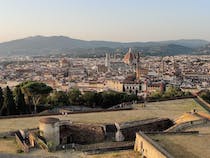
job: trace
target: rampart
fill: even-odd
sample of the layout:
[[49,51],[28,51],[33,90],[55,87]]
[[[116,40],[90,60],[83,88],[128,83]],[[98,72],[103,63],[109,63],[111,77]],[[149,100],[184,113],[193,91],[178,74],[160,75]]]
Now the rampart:
[[175,158],[170,154],[158,144],[151,139],[143,133],[142,132],[138,132],[137,134],[136,132],[136,138],[134,147],[134,151],[135,151],[139,152],[142,157],[149,158]]

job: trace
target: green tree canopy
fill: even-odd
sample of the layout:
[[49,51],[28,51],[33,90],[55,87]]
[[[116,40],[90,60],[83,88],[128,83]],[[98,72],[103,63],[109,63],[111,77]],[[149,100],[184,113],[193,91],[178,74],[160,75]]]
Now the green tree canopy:
[[152,92],[150,96],[151,99],[160,99],[162,97],[162,93],[159,91],[155,91],[157,92]]
[[19,85],[23,90],[28,97],[29,99],[30,97],[34,106],[34,111],[36,114],[37,109],[37,105],[39,104],[42,97],[46,97],[52,90],[52,88],[44,83],[33,81],[28,81],[24,82]]
[[22,92],[21,88],[18,86],[16,88],[15,86],[14,92],[16,108],[17,108],[17,112],[20,114],[24,114],[27,113],[27,108],[25,100],[24,95]]
[[3,106],[4,99],[3,95],[3,91],[1,87],[0,88],[0,112]]
[[93,91],[89,92],[85,92],[82,96],[84,103],[84,105],[94,107],[100,104],[101,100],[102,99],[100,94],[95,92],[91,92]]
[[81,93],[79,89],[72,89],[68,92],[69,100],[70,104],[75,105],[80,105],[82,102],[82,97]]
[[165,91],[164,96],[167,97],[177,97],[184,96],[184,92],[182,92],[180,88],[172,86],[169,86],[167,90]]
[[12,92],[8,86],[4,89],[4,101],[3,106],[1,111],[2,115],[16,115],[17,113],[17,111],[13,96]]
[[198,95],[207,102],[210,103],[210,91],[208,90],[204,91],[203,91]]
[[48,103],[54,106],[67,106],[71,103],[69,103],[69,99],[67,93],[62,91],[54,91],[48,98]]

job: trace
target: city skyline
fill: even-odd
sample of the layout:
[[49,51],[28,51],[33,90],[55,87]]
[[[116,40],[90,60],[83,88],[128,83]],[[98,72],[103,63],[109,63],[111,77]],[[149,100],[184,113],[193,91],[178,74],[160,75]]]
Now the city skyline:
[[191,157],[206,158],[210,153],[210,31],[210,0],[74,0],[1,0],[0,5],[0,123],[0,157],[41,157],[46,158],[50,157],[61,158],[65,157],[84,158],[102,158],[106,157],[113,158],[141,157],[148,158],[154,157],[163,158],[187,158]]
[[44,2],[40,0],[32,1],[21,0],[19,1],[9,0],[7,1],[1,2],[0,9],[2,13],[0,16],[0,24],[1,28],[0,33],[0,42],[2,42],[38,35],[51,36],[55,35],[57,36],[61,35],[84,40],[95,40],[114,41],[125,42],[140,41],[144,42],[149,41],[157,41],[183,39],[202,39],[210,41],[210,36],[208,28],[210,27],[210,12],[208,8],[210,7],[210,2],[206,0],[197,1],[193,0],[188,0],[184,1],[179,0],[175,2],[169,2],[165,0],[150,0],[146,2],[141,0],[121,1],[117,0],[113,1],[109,0],[105,1],[101,1],[91,0],[87,1],[81,0],[76,1],[72,0],[63,0],[59,1],[55,0],[45,0]]

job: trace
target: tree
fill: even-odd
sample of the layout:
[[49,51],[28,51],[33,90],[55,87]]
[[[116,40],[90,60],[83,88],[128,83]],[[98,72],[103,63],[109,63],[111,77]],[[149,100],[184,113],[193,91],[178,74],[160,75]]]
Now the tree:
[[75,105],[80,105],[82,102],[82,96],[80,91],[78,90],[80,89],[71,89],[68,93],[69,100],[70,104]]
[[138,97],[136,94],[129,94],[128,96],[128,93],[126,98],[128,98],[124,101],[126,102],[137,101],[141,99],[139,98]]
[[3,106],[4,99],[3,95],[3,91],[1,87],[0,88],[0,112]]
[[67,96],[66,92],[60,91],[54,91],[48,98],[48,103],[49,103],[54,106],[66,106],[70,104],[69,101],[68,94]]
[[152,92],[150,96],[151,99],[158,99],[162,98],[162,93],[159,91],[155,91],[157,92]]
[[164,97],[168,98],[173,97],[177,97],[184,96],[184,92],[182,92],[180,88],[172,86],[169,86],[165,93],[164,92]]
[[121,100],[124,100],[120,97],[122,96],[121,93],[116,92],[112,91],[106,91],[101,93],[102,99],[101,106],[104,108],[108,108],[114,105],[116,105],[124,101]]
[[25,114],[27,111],[26,102],[25,101],[24,94],[22,92],[20,87],[18,85],[14,90],[15,102],[17,110],[18,113],[21,114]]
[[94,92],[85,92],[82,96],[83,100],[85,105],[94,107],[98,104],[99,104],[101,98],[99,97],[101,97],[98,93]]
[[17,111],[13,96],[12,92],[8,86],[4,89],[4,100],[3,107],[1,113],[2,111],[2,115],[13,115],[17,114]]
[[205,91],[200,92],[199,96],[204,100],[209,103],[210,103],[210,91],[209,90],[205,90]]
[[37,110],[37,104],[38,106],[42,97],[46,97],[52,90],[53,89],[49,86],[48,86],[44,83],[33,81],[26,81],[28,82],[24,82],[19,85],[23,90],[28,97],[29,99],[30,97],[34,106],[34,111],[36,114]]

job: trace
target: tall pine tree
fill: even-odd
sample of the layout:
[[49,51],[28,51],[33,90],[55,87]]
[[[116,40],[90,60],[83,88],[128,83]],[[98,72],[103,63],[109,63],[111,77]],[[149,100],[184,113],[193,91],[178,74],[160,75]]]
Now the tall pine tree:
[[[0,111],[2,110],[4,99],[3,95],[3,91],[1,87],[0,88]],[[2,113],[0,113],[0,114],[1,114]]]
[[17,87],[14,89],[15,101],[17,112],[19,114],[25,114],[27,111],[26,102],[25,101],[24,94],[22,92],[20,87]]
[[5,115],[13,115],[17,114],[17,111],[13,96],[12,92],[8,86],[4,89],[4,101],[2,110],[2,114]]

